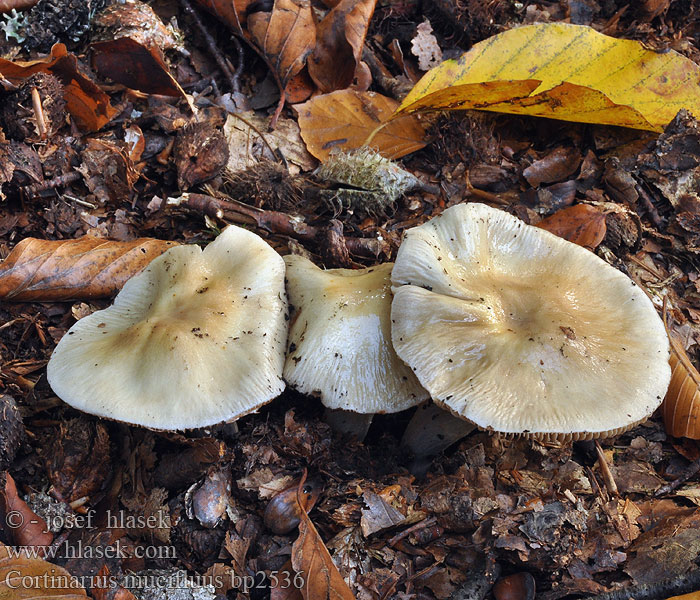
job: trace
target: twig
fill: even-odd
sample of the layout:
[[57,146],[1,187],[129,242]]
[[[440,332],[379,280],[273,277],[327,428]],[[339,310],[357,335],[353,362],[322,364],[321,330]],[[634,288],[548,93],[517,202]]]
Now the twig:
[[231,40],[235,47],[237,52],[235,69],[233,73],[233,82],[235,86],[234,91],[239,93],[240,89],[240,78],[244,68],[244,53],[242,45],[239,40],[237,36],[231,35]]
[[652,201],[650,196],[641,184],[636,184],[635,188],[638,194],[640,200],[650,219],[657,229],[661,229],[663,225],[663,221]]
[[689,465],[678,478],[663,486],[656,491],[654,495],[655,497],[659,497],[671,493],[681,485],[700,471],[700,458],[698,458]]
[[[302,220],[282,212],[259,209],[236,201],[226,201],[202,194],[186,193],[178,198],[172,198],[167,201],[167,205],[185,207],[217,218],[221,213],[224,218],[243,224],[253,224],[259,228],[272,233],[284,235],[303,241],[316,243],[323,240],[326,230],[306,223]],[[379,240],[371,238],[343,237],[344,243],[350,253],[359,256],[377,258],[382,252],[383,247]]]
[[401,540],[405,538],[415,531],[431,526],[437,522],[437,518],[433,516],[433,517],[426,518],[410,527],[404,530],[393,537],[387,541],[387,546],[391,547]]
[[31,93],[33,109],[39,135],[41,140],[46,140],[48,132],[46,121],[39,92],[36,87],[32,87]]
[[610,494],[615,495],[619,495],[618,489],[613,476],[610,470],[603,451],[598,441],[595,439],[595,446],[598,458],[598,462],[604,482]]
[[661,600],[669,597],[696,591],[700,588],[700,569],[696,569],[691,572],[666,579],[656,583],[635,585],[618,590],[594,596],[588,596],[582,600],[629,600],[633,598],[635,600]]
[[75,171],[63,174],[44,182],[30,185],[24,187],[23,189],[31,198],[38,196],[41,192],[51,190],[59,187],[63,187],[80,179],[82,175]]
[[[180,3],[185,13],[191,16],[207,47],[219,67],[229,82],[232,91],[237,93],[240,92],[240,83],[239,81],[240,73],[234,74],[229,67],[228,63],[219,50],[215,41],[188,0],[180,0]],[[239,43],[238,49],[239,51],[239,61],[242,66],[242,50]]]

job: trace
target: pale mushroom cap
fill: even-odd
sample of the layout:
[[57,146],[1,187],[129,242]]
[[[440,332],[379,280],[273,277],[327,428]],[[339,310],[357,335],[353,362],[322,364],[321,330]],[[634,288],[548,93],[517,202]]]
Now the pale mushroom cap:
[[160,430],[196,428],[236,419],[252,411],[279,395],[284,388],[282,373],[287,326],[283,259],[257,235],[238,227],[229,226],[203,250],[194,245],[174,247],[151,262],[146,269],[128,281],[109,308],[94,313],[78,321],[57,345],[48,366],[48,380],[56,394],[73,407],[99,416]]
[[287,287],[292,314],[284,376],[287,382],[302,393],[319,395],[324,405],[333,409],[342,409],[362,413],[393,413],[409,408],[428,398],[428,393],[422,388],[409,368],[398,358],[391,344],[390,308],[391,304],[391,262],[362,270],[338,269],[322,270],[306,258],[291,255],[284,258],[287,265]]
[[588,439],[618,433],[647,418],[661,403],[670,380],[669,345],[663,324],[650,300],[629,278],[589,251],[538,228],[532,227],[507,213],[481,204],[456,205],[423,225],[410,229],[401,245],[393,271],[392,339],[397,352],[435,399],[450,411],[483,427],[502,432],[548,438]]

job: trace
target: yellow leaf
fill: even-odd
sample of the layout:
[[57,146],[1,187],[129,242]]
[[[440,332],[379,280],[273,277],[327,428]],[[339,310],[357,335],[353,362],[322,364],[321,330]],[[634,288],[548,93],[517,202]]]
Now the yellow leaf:
[[317,96],[304,103],[295,105],[302,137],[310,153],[320,160],[325,161],[334,148],[346,151],[357,149],[365,145],[369,137],[374,134],[369,145],[386,158],[393,159],[401,157],[426,145],[425,127],[415,115],[404,115],[388,121],[399,104],[395,100],[373,92],[361,92],[347,89]]
[[559,23],[526,26],[510,30],[482,41],[457,60],[446,61],[426,74],[414,87],[397,110],[397,115],[421,110],[476,109],[589,123],[596,123],[659,131],[683,108],[700,117],[700,67],[674,51],[653,52],[635,41],[618,39],[603,35],[589,27]]

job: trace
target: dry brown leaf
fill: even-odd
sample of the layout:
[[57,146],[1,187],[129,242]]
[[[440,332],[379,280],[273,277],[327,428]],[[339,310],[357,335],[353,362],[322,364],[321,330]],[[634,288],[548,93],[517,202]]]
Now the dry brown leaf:
[[372,92],[360,92],[352,90],[341,90],[318,96],[302,104],[295,105],[302,136],[310,153],[320,160],[326,160],[333,149],[348,151],[362,147],[379,126],[386,123],[374,136],[369,145],[385,157],[391,159],[396,159],[426,146],[424,125],[419,119],[402,117],[386,122],[398,104],[394,99]]
[[313,49],[316,41],[316,30],[309,0],[275,0],[272,12],[254,12],[248,16],[248,30],[251,38],[265,56],[271,69],[276,73],[283,89],[289,80],[300,72],[306,63],[306,59]]
[[108,95],[89,79],[79,72],[76,57],[68,52],[65,45],[60,43],[54,45],[51,51],[51,55],[45,59],[27,62],[13,62],[0,58],[0,74],[11,82],[16,84],[37,72],[46,72],[51,73],[57,77],[65,87],[64,97],[68,111],[81,129],[88,131],[97,131],[112,119],[118,112],[110,103]]
[[675,437],[685,437],[693,439],[700,439],[700,374],[694,366],[679,341],[669,331],[669,338],[671,347],[670,362],[672,373],[671,381],[662,408],[666,432]]
[[344,89],[351,85],[361,59],[366,33],[375,8],[376,0],[341,0],[325,17],[318,25],[317,42],[308,62],[309,74],[321,91],[326,92]]
[[[280,576],[276,576],[276,581],[271,581],[270,594],[270,600],[303,600],[302,594],[299,588],[296,586],[293,578],[294,574],[291,560],[288,560],[281,568],[278,572]],[[296,582],[300,582],[299,578]]]
[[119,242],[90,237],[85,237],[74,240],[62,241],[51,241],[29,238],[21,241],[0,265],[0,299],[19,301],[51,301],[82,300],[113,296],[128,279],[140,271],[152,260],[174,245],[174,242],[147,238],[142,238],[127,242]]
[[296,573],[300,574],[303,580],[301,593],[304,600],[354,600],[354,596],[333,562],[329,552],[315,527],[306,513],[302,512],[299,527],[299,536],[292,546],[292,565]]
[[9,12],[14,9],[17,10],[23,10],[31,7],[38,3],[38,0],[0,0],[0,14],[7,12]]
[[250,5],[254,4],[255,0],[196,0],[198,4],[217,17],[232,29],[237,32],[242,33],[242,28],[246,23],[247,10]]
[[164,60],[161,50],[156,46],[148,47],[129,37],[122,37],[117,39],[92,43],[92,65],[101,75],[130,88],[151,94],[186,97],[185,92],[172,76]]
[[[18,546],[33,547],[40,556],[45,548],[50,546],[53,541],[53,534],[49,531],[46,522],[32,511],[25,501],[19,497],[15,482],[9,473],[6,473],[5,488],[0,490],[0,515],[4,515],[3,522],[4,529],[10,534],[13,542]],[[0,592],[0,599],[4,598]]]
[[537,226],[569,241],[593,251],[604,239],[607,232],[605,214],[589,205],[579,204],[558,211],[549,217],[540,222]]
[[0,600],[42,600],[48,598],[55,598],[59,600],[75,600],[88,598],[79,581],[63,568],[40,559],[25,557],[16,557],[10,554],[10,548],[0,543]]

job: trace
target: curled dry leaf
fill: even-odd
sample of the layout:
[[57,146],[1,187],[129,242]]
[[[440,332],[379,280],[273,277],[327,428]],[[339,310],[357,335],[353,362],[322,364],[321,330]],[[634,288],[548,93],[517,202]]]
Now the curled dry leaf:
[[65,45],[60,43],[54,45],[51,51],[51,55],[45,59],[26,62],[13,62],[0,58],[0,75],[16,84],[38,72],[46,72],[51,73],[57,77],[65,87],[64,97],[68,111],[81,129],[88,131],[97,131],[112,119],[118,112],[110,103],[109,96],[99,88],[96,84],[79,72],[76,57],[68,52]]
[[693,439],[700,439],[700,374],[675,336],[669,332],[669,338],[671,347],[670,362],[672,373],[671,381],[662,407],[665,427],[667,433],[675,437],[685,437]]
[[272,12],[253,12],[248,17],[248,26],[249,36],[262,52],[272,70],[277,74],[282,88],[286,87],[290,79],[299,73],[306,63],[306,59],[313,49],[316,41],[316,30],[309,0],[275,0]]
[[354,600],[354,596],[335,565],[328,550],[308,515],[302,511],[299,526],[299,536],[292,546],[292,565],[297,574],[300,574],[303,581],[301,588],[301,593],[304,600]]
[[[49,531],[46,522],[35,513],[31,509],[23,499],[19,497],[15,482],[10,474],[6,472],[4,489],[0,489],[0,513],[5,531],[9,534],[15,544],[19,546],[31,547],[38,552],[41,552],[53,542],[53,534]],[[0,593],[0,599],[4,598]]]
[[78,579],[63,568],[42,560],[25,556],[15,556],[6,545],[0,544],[0,598],[10,600],[43,600],[49,598],[53,598],[57,600],[75,600],[88,598]]
[[368,144],[386,158],[395,159],[415,151],[425,146],[425,126],[416,116],[406,115],[392,120],[388,120],[398,104],[394,99],[372,92],[360,92],[352,90],[341,90],[318,96],[306,102],[295,106],[299,116],[299,124],[302,136],[310,153],[322,161],[326,160],[333,149],[354,150],[364,146],[371,135],[381,126]]
[[579,204],[558,211],[536,225],[562,238],[594,251],[605,237],[607,231],[605,214],[590,205]]
[[12,11],[13,10],[23,10],[31,7],[38,3],[38,0],[0,0],[0,14]]
[[60,301],[109,297],[116,293],[128,279],[140,271],[154,258],[173,246],[175,242],[146,238],[142,238],[127,242],[118,242],[89,237],[84,237],[75,240],[61,241],[50,241],[32,238],[23,239],[0,265],[0,299],[19,301]]
[[198,4],[220,19],[233,30],[242,35],[242,27],[245,26],[249,6],[255,3],[255,0],[196,0]]
[[376,0],[340,0],[318,25],[317,43],[309,59],[308,66],[310,76],[324,93],[347,88],[352,83],[358,66],[360,62],[367,30],[375,8]]
[[397,113],[415,112],[419,110],[472,109],[546,117],[563,120],[614,125],[659,131],[683,108],[700,115],[700,96],[697,91],[700,74],[700,66],[672,50],[661,53],[646,49],[641,43],[604,36],[590,27],[561,23],[548,23],[515,28],[478,43],[459,59],[446,61],[425,75],[402,102]]
[[92,62],[94,68],[103,76],[128,87],[145,93],[169,96],[186,96],[184,91],[170,73],[159,48],[155,46],[147,47],[127,36],[112,40],[91,43],[93,51]]

